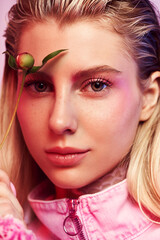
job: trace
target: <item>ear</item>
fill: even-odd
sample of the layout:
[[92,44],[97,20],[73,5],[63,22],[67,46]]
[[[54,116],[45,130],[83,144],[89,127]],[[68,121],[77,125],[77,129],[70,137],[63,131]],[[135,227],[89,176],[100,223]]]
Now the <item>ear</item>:
[[145,121],[149,119],[153,112],[156,106],[160,93],[160,87],[159,83],[160,77],[160,73],[159,71],[155,71],[157,72],[152,73],[149,80],[150,80],[150,83],[148,87],[144,90],[142,98],[143,98],[142,107],[142,109],[140,117],[140,121]]

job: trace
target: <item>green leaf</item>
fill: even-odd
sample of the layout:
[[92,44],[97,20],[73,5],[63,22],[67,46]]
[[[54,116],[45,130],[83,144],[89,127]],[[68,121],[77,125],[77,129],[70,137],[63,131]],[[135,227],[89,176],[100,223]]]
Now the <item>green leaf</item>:
[[28,73],[34,73],[38,71],[42,66],[43,65],[39,66],[34,66],[30,69],[26,72]]
[[[35,73],[36,72],[45,65],[48,61],[49,60],[53,58],[62,52],[68,50],[66,49],[62,49],[55,51],[46,56],[42,61],[42,65],[38,66],[34,66],[30,69],[27,72],[27,74],[31,73]],[[16,63],[16,59],[7,51],[3,52],[6,54],[8,54],[9,57],[8,62],[9,65],[12,69],[17,70],[18,68]]]
[[8,61],[9,66],[13,69],[16,70],[17,70],[17,67],[15,58],[7,51],[3,52],[3,53],[8,55],[9,56]]
[[48,61],[49,60],[53,58],[59,54],[60,53],[67,50],[68,49],[60,49],[62,50],[58,50],[51,53],[45,57],[42,61],[42,65],[38,66],[34,66],[30,69],[27,71],[27,74],[31,73],[35,73],[36,72],[41,68],[45,65],[43,64],[46,64]]
[[43,64],[46,64],[48,61],[49,60],[53,58],[59,54],[60,53],[67,50],[68,49],[60,49],[62,50],[58,50],[51,53],[45,57],[42,61],[42,65],[38,66],[34,66],[30,69],[27,71],[27,74],[31,73],[35,73],[36,72],[41,68],[45,65]]
[[47,61],[53,58],[59,54],[60,53],[67,50],[68,49],[60,49],[62,50],[58,50],[53,52],[48,55],[42,60],[42,64],[44,65]]

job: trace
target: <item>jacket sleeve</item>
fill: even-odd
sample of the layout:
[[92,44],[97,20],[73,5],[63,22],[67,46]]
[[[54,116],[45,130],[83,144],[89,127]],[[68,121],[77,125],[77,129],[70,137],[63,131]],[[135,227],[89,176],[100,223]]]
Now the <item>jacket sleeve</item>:
[[22,240],[37,240],[37,239],[34,233],[30,230],[26,229],[26,228],[23,222],[18,219],[15,218],[11,215],[6,215],[5,217],[1,218],[0,219],[0,239],[9,240],[7,239]]

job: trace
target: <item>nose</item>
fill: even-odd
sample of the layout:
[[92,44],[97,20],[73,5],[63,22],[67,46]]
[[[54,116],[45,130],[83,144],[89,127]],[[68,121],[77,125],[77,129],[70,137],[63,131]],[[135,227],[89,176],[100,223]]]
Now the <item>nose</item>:
[[74,103],[72,102],[71,98],[64,96],[60,95],[62,96],[59,96],[55,97],[55,100],[50,114],[49,121],[49,127],[52,132],[57,135],[70,134],[74,134],[77,129],[77,120],[76,116]]

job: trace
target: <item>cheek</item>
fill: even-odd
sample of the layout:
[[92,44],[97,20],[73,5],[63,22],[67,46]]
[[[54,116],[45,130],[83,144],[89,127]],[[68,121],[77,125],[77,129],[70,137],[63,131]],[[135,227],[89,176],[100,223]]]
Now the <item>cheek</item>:
[[17,111],[18,120],[19,120],[22,130],[33,128],[34,129],[37,114],[35,114],[35,112],[32,106],[30,104],[29,106],[25,104],[26,103],[22,101],[19,105]]
[[46,113],[44,113],[44,109],[42,105],[40,104],[35,104],[31,102],[24,101],[23,97],[22,100],[19,105],[17,110],[17,114],[18,118],[21,128],[23,135],[27,145],[33,143],[37,142],[37,137],[40,141],[40,135],[43,134],[44,134],[44,126],[46,126]]
[[127,94],[118,94],[113,96],[115,98],[109,98],[103,101],[96,102],[90,106],[89,102],[84,104],[86,107],[81,110],[81,115],[88,132],[89,132],[91,136],[95,138],[97,142],[107,141],[107,144],[112,145],[114,141],[115,143],[119,142],[119,146],[121,142],[122,142],[130,145],[133,140],[136,133],[138,122],[139,124],[140,107],[140,103],[139,99],[134,97]]

